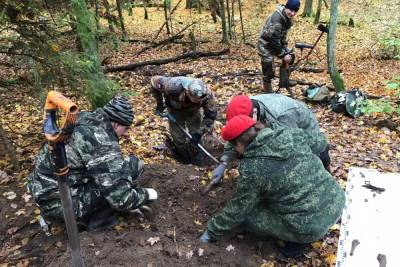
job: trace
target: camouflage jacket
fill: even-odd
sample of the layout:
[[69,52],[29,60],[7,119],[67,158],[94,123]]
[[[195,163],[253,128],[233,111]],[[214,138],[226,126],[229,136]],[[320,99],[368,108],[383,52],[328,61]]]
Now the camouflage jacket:
[[[72,199],[79,199],[79,195],[83,186],[89,183],[95,186],[113,209],[121,211],[128,211],[134,209],[144,203],[148,200],[148,194],[146,190],[135,186],[135,179],[138,174],[138,166],[137,162],[132,161],[130,157],[124,158],[119,145],[117,136],[107,116],[102,109],[98,109],[92,112],[80,112],[78,116],[77,123],[73,133],[67,141],[65,146],[66,150],[68,164],[70,171],[67,181],[71,189]],[[32,173],[28,178],[28,189],[39,206],[45,206],[47,202],[55,201],[60,202],[59,190],[57,184],[57,180],[54,174],[52,160],[46,143],[37,156],[34,169]]]
[[[246,217],[258,215],[252,213],[253,208],[260,205],[277,215],[294,232],[305,237],[312,236],[312,237],[324,235],[328,228],[336,222],[340,215],[344,204],[344,192],[333,178],[324,168],[318,157],[311,152],[311,147],[315,145],[316,140],[307,135],[303,130],[294,128],[278,127],[276,129],[264,128],[248,146],[240,163],[239,168],[240,175],[237,181],[237,187],[235,195],[227,204],[223,211],[208,222],[207,230],[214,239],[246,221]],[[303,238],[304,243],[314,241]],[[316,142],[323,142],[323,139]],[[324,146],[320,144],[316,146]]]
[[282,57],[284,52],[287,47],[287,34],[293,23],[284,13],[284,5],[279,5],[276,11],[271,15],[267,19],[264,24],[259,36],[257,47],[258,47],[258,52],[261,57],[266,57],[271,54],[278,57]]
[[[316,139],[326,139],[325,135],[320,130],[317,119],[314,113],[306,107],[304,103],[279,94],[264,94],[256,96],[250,97],[253,100],[257,100],[260,108],[258,120],[269,126],[274,123],[280,125],[295,128],[300,128],[304,130],[312,137]],[[228,143],[226,143],[223,154],[220,161],[229,162],[235,157],[235,153],[232,149],[232,146]],[[326,147],[316,147],[312,150],[317,154],[323,151]]]
[[[217,115],[217,111],[213,94],[209,88],[207,88],[207,95],[201,103],[195,103],[191,102],[189,98],[182,93],[187,89],[189,84],[194,78],[182,76],[172,77],[166,77],[160,76],[160,89],[152,88],[152,93],[156,100],[158,105],[163,105],[165,100],[165,104],[170,108],[178,110],[190,110],[203,108],[204,114],[204,120],[209,120],[213,123]],[[204,85],[206,88],[207,86],[205,83]]]

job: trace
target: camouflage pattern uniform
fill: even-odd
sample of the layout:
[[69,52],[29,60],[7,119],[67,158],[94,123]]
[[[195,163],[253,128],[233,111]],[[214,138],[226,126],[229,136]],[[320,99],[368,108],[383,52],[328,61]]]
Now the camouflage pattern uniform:
[[[185,90],[188,90],[188,86],[192,81],[197,80],[205,87],[207,87],[204,83],[197,79],[182,76],[174,77],[168,77],[158,76],[158,80],[156,82],[160,85],[160,89],[152,87],[152,93],[157,102],[157,106],[163,106],[164,102],[168,109],[168,112],[175,117],[177,121],[182,127],[187,128],[191,135],[196,134],[196,133],[202,135],[207,129],[211,128],[217,115],[214,97],[211,91],[207,88],[207,92],[201,103],[193,103],[185,94]],[[175,146],[179,149],[180,148],[185,149],[188,145],[186,137],[174,123],[169,122],[170,133]],[[204,117],[202,120],[200,111],[201,107],[203,110]]]
[[311,147],[326,147],[326,140],[311,138],[305,131],[295,128],[277,127],[276,129],[264,128],[247,147],[239,166],[240,176],[237,182],[237,190],[235,195],[227,204],[222,213],[215,216],[208,222],[207,230],[211,238],[215,239],[232,229],[240,225],[249,231],[259,235],[272,236],[288,241],[302,243],[312,242],[323,237],[340,216],[344,205],[344,192],[330,174],[325,170],[317,156],[312,153]]
[[274,57],[283,58],[284,54],[288,49],[287,34],[293,23],[291,19],[287,17],[284,13],[284,5],[279,5],[274,13],[270,16],[266,20],[260,33],[257,46],[259,54],[261,58],[261,63],[263,75],[263,80],[264,84],[271,83],[271,80],[275,77],[274,70]]
[[[132,156],[124,158],[120,149],[117,136],[108,118],[103,109],[98,109],[92,112],[79,112],[77,123],[73,133],[65,145],[68,163],[70,170],[67,181],[71,189],[74,212],[78,222],[85,222],[95,212],[108,207],[118,211],[130,211],[147,202],[148,196],[146,189],[137,187],[135,180],[140,174],[143,168],[143,162]],[[32,194],[33,198],[40,208],[44,218],[62,221],[63,215],[60,195],[56,178],[54,174],[52,160],[46,143],[37,156],[34,169],[28,178],[28,191]]]
[[[285,126],[293,128],[300,128],[306,131],[312,138],[317,139],[326,140],[325,135],[320,130],[317,119],[314,113],[308,109],[304,103],[283,95],[277,94],[263,94],[249,98],[253,100],[256,100],[259,106],[259,116],[258,120],[268,126],[272,124]],[[235,152],[231,144],[227,142],[224,148],[224,152],[221,157],[221,161],[229,163],[233,159],[237,157]],[[318,155],[325,153],[328,153],[328,145],[319,149],[312,150]],[[325,164],[329,165],[330,161]]]

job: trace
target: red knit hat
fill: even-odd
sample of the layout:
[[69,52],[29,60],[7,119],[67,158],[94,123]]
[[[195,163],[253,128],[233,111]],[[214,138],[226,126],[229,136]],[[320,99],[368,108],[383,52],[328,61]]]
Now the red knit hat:
[[228,121],[238,115],[245,115],[249,116],[252,108],[252,103],[249,97],[245,95],[240,95],[233,97],[229,104],[228,104],[226,112],[226,117]]
[[230,141],[236,138],[251,127],[255,125],[256,123],[253,119],[246,115],[239,115],[237,116],[236,116],[230,120],[228,122],[222,130],[221,134],[222,138],[226,141]]

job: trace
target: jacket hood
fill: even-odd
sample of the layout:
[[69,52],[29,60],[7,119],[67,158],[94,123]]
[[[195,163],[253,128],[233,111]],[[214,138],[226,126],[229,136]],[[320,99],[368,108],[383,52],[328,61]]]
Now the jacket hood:
[[295,148],[294,145],[294,137],[289,129],[285,127],[276,127],[275,129],[267,128],[262,129],[255,138],[248,146],[244,154],[244,158],[248,158],[267,157],[281,159],[288,159],[293,153]]

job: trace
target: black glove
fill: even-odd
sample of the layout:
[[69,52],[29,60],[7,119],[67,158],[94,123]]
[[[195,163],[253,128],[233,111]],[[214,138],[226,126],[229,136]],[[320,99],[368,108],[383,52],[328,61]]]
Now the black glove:
[[192,145],[196,145],[194,146],[198,145],[201,139],[202,135],[198,133],[194,133],[196,134],[192,134],[192,137],[190,141]]
[[156,111],[155,109],[155,114],[160,116],[162,115],[164,110],[165,110],[165,106],[162,104],[157,104]]

